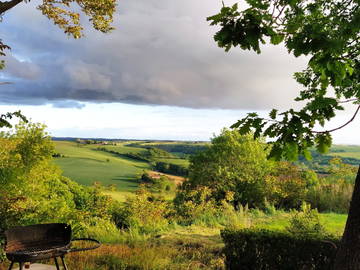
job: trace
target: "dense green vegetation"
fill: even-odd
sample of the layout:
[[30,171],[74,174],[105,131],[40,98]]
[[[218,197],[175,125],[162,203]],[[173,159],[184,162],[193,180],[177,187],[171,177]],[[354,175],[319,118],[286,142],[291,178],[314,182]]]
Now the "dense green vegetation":
[[[175,182],[167,176],[148,171],[154,163],[169,169],[171,163],[163,163],[156,161],[159,157],[172,160],[172,156],[157,148],[132,147],[126,142],[114,142],[110,145],[95,143],[84,144],[75,142],[57,141],[54,147],[42,126],[31,124],[21,124],[15,131],[1,134],[2,151],[1,156],[2,196],[4,203],[0,209],[3,219],[0,225],[2,230],[11,226],[47,222],[66,222],[72,225],[77,236],[92,236],[107,244],[100,249],[84,256],[74,255],[69,257],[69,264],[84,269],[223,269],[231,258],[225,258],[220,231],[225,229],[236,232],[245,228],[256,234],[257,230],[264,229],[285,232],[292,239],[297,239],[297,234],[314,235],[323,239],[328,236],[338,240],[343,230],[348,205],[353,184],[354,167],[343,163],[338,157],[322,168],[327,175],[319,177],[313,170],[285,162],[269,161],[266,157],[266,144],[249,136],[241,136],[238,132],[224,129],[219,136],[214,137],[209,145],[189,158],[189,179],[177,188]],[[124,154],[131,154],[149,158],[145,161],[139,161]],[[64,171],[64,177],[54,163],[60,165]],[[16,187],[13,192],[7,192],[10,186]],[[319,213],[311,208],[319,208]],[[65,176],[70,176],[75,182]]]
[[[353,121],[360,110],[359,81],[360,83],[359,60],[360,52],[359,48],[360,18],[359,0],[349,0],[344,1],[330,0],[319,0],[315,1],[305,0],[277,1],[247,0],[245,4],[236,3],[231,6],[223,5],[220,12],[208,18],[212,25],[220,26],[214,37],[218,45],[228,51],[233,47],[239,47],[243,50],[250,50],[260,54],[262,44],[268,44],[277,45],[282,44],[293,57],[305,57],[307,61],[306,67],[302,70],[294,73],[293,77],[299,85],[299,92],[295,100],[301,102],[300,110],[291,108],[281,112],[276,109],[271,110],[268,118],[261,117],[256,113],[249,113],[232,126],[244,135],[250,132],[254,133],[254,138],[267,137],[271,146],[270,157],[277,159],[297,160],[300,154],[307,159],[311,158],[310,148],[315,147],[319,153],[326,153],[332,145],[332,132],[343,128]],[[360,249],[354,248],[360,245],[360,228],[358,224],[360,213],[360,168],[356,178],[354,191],[349,208],[349,215],[343,237],[332,269],[341,270],[359,270],[360,266],[357,262],[360,255]],[[344,103],[355,105],[355,111],[348,121],[334,128],[324,129],[326,123],[333,120],[337,113],[345,109]]]
[[[82,234],[99,224],[105,224],[110,223],[111,215],[110,207],[111,203],[110,197],[103,196],[98,189],[85,187],[63,176],[60,170],[52,163],[52,156],[54,148],[49,136],[45,132],[43,126],[36,124],[28,124],[22,123],[17,125],[14,132],[0,133],[0,196],[1,200],[0,211],[0,233],[8,228],[17,225],[22,225],[52,222],[65,222],[74,226],[77,234]],[[1,233],[0,239],[2,243],[3,237]]]
[[165,142],[161,143],[153,142],[136,142],[138,143],[132,143],[127,145],[130,146],[146,148],[153,147],[161,149],[170,153],[173,153],[182,156],[186,156],[197,153],[197,152],[202,151],[206,148],[208,144],[203,142]]

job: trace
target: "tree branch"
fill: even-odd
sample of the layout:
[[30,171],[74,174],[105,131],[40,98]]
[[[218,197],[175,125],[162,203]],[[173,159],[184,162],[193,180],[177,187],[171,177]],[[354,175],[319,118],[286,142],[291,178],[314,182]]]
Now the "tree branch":
[[350,99],[346,100],[338,101],[338,103],[346,103],[360,101],[358,98],[353,98],[355,99]]
[[8,10],[12,8],[18,4],[24,1],[22,0],[12,0],[10,1],[4,2],[0,2],[0,14],[2,14]]
[[360,105],[359,105],[356,110],[354,114],[350,120],[341,126],[330,130],[322,131],[311,131],[314,133],[319,133],[317,134],[325,133],[329,133],[340,129],[346,126],[354,120],[356,116],[360,109]]

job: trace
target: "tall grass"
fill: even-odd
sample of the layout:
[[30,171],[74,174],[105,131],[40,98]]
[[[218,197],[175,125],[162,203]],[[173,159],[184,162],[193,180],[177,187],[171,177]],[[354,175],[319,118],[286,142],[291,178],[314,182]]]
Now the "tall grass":
[[321,212],[326,212],[347,213],[350,203],[352,195],[353,189],[353,184],[342,182],[338,182],[340,183],[317,185],[319,186],[314,187],[308,191],[307,196],[307,202],[309,202],[313,208],[317,208]]

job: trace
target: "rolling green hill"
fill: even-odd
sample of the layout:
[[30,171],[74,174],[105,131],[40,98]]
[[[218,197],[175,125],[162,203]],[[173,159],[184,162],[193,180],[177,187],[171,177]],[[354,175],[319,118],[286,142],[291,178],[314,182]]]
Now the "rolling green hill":
[[[54,162],[63,170],[63,175],[68,177],[83,185],[91,185],[95,182],[100,182],[103,186],[116,185],[116,191],[107,191],[107,193],[119,200],[124,200],[126,196],[130,194],[138,188],[140,178],[144,170],[150,170],[152,167],[151,162],[143,161],[132,158],[131,155],[146,155],[148,149],[131,145],[132,141],[124,142],[116,142],[116,145],[94,144],[82,144],[72,141],[54,141],[55,145],[55,150],[61,157],[54,158]],[[159,161],[188,167],[188,160],[183,159],[165,152],[165,156],[154,157],[153,162]]]
[[[105,185],[115,184],[119,191],[129,192],[135,190],[138,186],[138,182],[137,180],[144,169],[148,169],[151,167],[148,163],[125,158],[120,158],[113,154],[96,150],[96,145],[79,145],[75,142],[63,141],[55,141],[56,151],[66,157],[55,158],[54,161],[63,171],[64,175],[84,185],[91,185],[96,181],[100,182]],[[122,149],[122,145],[118,146],[113,146],[124,151],[137,151],[136,149],[132,149],[129,147],[131,149]]]

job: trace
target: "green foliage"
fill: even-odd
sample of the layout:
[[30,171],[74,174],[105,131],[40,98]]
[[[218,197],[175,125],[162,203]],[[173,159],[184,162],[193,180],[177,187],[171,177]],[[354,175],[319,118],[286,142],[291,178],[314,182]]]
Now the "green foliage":
[[184,156],[195,154],[200,151],[204,151],[206,147],[206,143],[196,142],[192,142],[184,143],[174,142],[166,143],[166,142],[159,144],[158,144],[150,142],[148,143],[135,143],[129,144],[126,146],[139,147],[146,148],[150,147],[154,147],[175,154],[182,154],[182,156],[186,155]]
[[322,237],[328,234],[325,229],[324,225],[321,223],[319,214],[316,209],[311,209],[311,206],[309,204],[303,203],[301,208],[301,212],[294,212],[294,213],[290,220],[290,225],[285,229],[292,234],[307,237]]
[[189,172],[187,168],[181,165],[174,164],[163,162],[156,162],[154,168],[157,171],[169,174],[180,176],[187,177]]
[[318,180],[316,174],[312,173],[312,171],[307,170],[303,171],[298,167],[287,162],[278,162],[269,176],[268,174],[265,178],[267,199],[278,208],[288,209],[299,208],[302,202],[306,197],[306,193],[308,188],[317,184]]
[[158,193],[167,192],[175,189],[175,183],[169,179],[165,176],[152,177],[146,172],[144,173],[143,173],[141,177],[141,181],[147,188],[153,192],[160,192]]
[[[295,160],[300,154],[310,160],[311,156],[308,148],[315,146],[320,153],[327,152],[332,142],[330,133],[346,125],[330,130],[319,132],[313,131],[316,125],[324,126],[325,122],[330,120],[336,115],[336,111],[343,110],[341,98],[358,105],[359,97],[359,42],[358,35],[360,27],[360,15],[359,2],[354,0],[344,1],[329,0],[309,1],[276,1],[248,0],[246,8],[240,9],[237,3],[230,7],[224,6],[219,13],[208,18],[212,25],[220,25],[220,30],[213,36],[216,42],[227,51],[232,47],[238,46],[242,49],[261,53],[260,45],[268,42],[274,45],[284,43],[289,52],[296,56],[309,56],[308,66],[304,71],[295,73],[294,78],[302,87],[297,101],[307,101],[306,105],[298,112],[292,109],[279,113],[275,109],[270,112],[270,119],[265,119],[254,113],[250,113],[231,127],[238,129],[243,135],[253,130],[255,137],[263,136],[274,138],[273,145],[270,156],[276,159],[284,159]],[[335,98],[331,96],[333,88],[335,92]]]
[[169,221],[165,218],[169,215],[170,209],[167,202],[158,198],[156,198],[148,191],[144,188],[141,188],[136,192],[136,196],[128,198],[123,205],[119,205],[118,207],[113,210],[113,219],[115,223],[119,228],[132,229],[138,230],[142,233],[155,233],[166,229],[169,223]]
[[2,202],[0,206],[0,231],[11,226],[50,222],[65,222],[80,226],[80,231],[85,232],[88,225],[111,219],[107,209],[111,203],[111,198],[101,195],[97,190],[80,186],[74,182],[62,176],[60,170],[51,162],[54,149],[53,145],[42,125],[21,123],[11,132],[1,134],[0,143],[0,197]]
[[[111,26],[116,5],[116,0],[63,0],[59,1],[51,0],[45,0],[37,7],[42,13],[44,15],[67,34],[75,38],[81,38],[83,27],[82,29],[79,10],[83,14],[88,17],[94,29],[98,30],[105,33],[113,29]],[[0,13],[2,14],[8,10],[15,7],[19,3],[23,1],[9,1],[0,3]],[[3,44],[1,42],[0,51],[2,51]]]
[[349,208],[354,186],[354,180],[356,171],[356,167],[346,164],[342,163],[341,159],[337,158],[333,158],[330,162],[330,166],[328,166],[327,171],[327,176],[320,178],[319,184],[310,188],[307,192],[306,201],[310,203],[312,207],[316,208],[320,211],[330,211],[338,213],[347,213]]
[[221,208],[219,203],[214,200],[213,195],[213,191],[208,187],[198,187],[195,189],[187,189],[178,191],[174,200],[174,204],[175,210],[177,217],[177,221],[181,224],[188,225],[194,223],[196,219],[200,219],[208,217],[212,217],[216,216]]
[[[0,128],[6,127],[4,128],[11,128],[12,126],[13,125],[9,122],[12,118],[16,117],[23,121],[23,122],[27,122],[27,120],[25,116],[20,112],[22,111],[15,111],[17,112],[10,113],[10,112],[3,114],[0,115]],[[0,62],[0,70],[1,70],[3,66],[2,67],[3,62]],[[1,46],[0,44],[0,48],[1,50]],[[0,50],[0,54],[1,56],[1,52]]]
[[174,218],[178,224],[185,225],[196,225],[206,227],[217,227],[230,226],[236,228],[241,228],[249,226],[250,223],[249,218],[249,211],[247,206],[239,205],[237,210],[228,202],[233,200],[233,193],[229,192],[225,195],[225,199],[221,201],[217,201],[213,198],[211,189],[207,187],[197,187],[196,189],[186,190],[179,190],[176,195],[174,202],[175,217]]
[[330,162],[328,170],[328,172],[330,175],[330,177],[328,177],[329,181],[330,183],[330,181],[334,183],[341,181],[349,183],[354,184],[354,180],[356,176],[357,171],[357,167],[347,164],[343,163],[341,158],[333,158]]
[[192,189],[201,186],[206,186],[211,187],[213,197],[218,201],[225,199],[226,192],[234,192],[233,200],[235,205],[244,204],[249,204],[251,207],[263,205],[265,198],[265,183],[264,178],[272,169],[273,163],[266,158],[268,151],[265,144],[258,140],[254,140],[251,135],[241,135],[236,131],[232,131],[224,129],[220,135],[212,139],[211,145],[205,150],[191,157],[189,171],[189,180],[183,184],[183,189]]
[[261,229],[254,229],[232,230],[227,230],[221,231],[221,236],[225,244],[224,252],[226,257],[226,269],[243,269],[247,270],[268,269],[324,269],[331,269],[336,253],[336,249],[333,243],[338,244],[339,240],[331,237],[321,238],[317,236],[291,234],[286,232],[272,231]]

